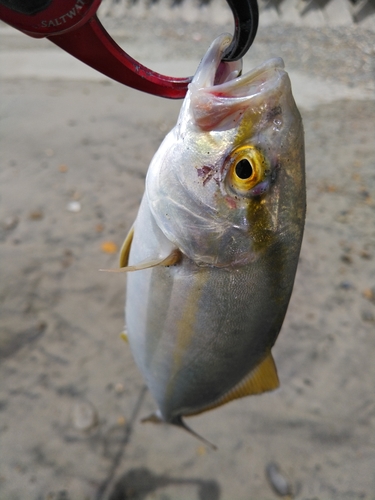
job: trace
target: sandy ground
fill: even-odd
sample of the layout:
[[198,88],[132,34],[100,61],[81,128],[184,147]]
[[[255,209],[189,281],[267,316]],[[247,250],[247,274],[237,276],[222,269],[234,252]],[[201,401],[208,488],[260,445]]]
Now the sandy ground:
[[[138,419],[155,409],[126,344],[118,337],[123,328],[125,275],[101,274],[97,269],[117,266],[117,254],[107,252],[120,245],[135,217],[142,194],[147,166],[165,133],[174,125],[180,103],[156,99],[100,78],[70,62],[48,43],[4,32],[1,37],[2,78],[1,82],[0,267],[1,326],[0,335],[0,500],[144,500],[271,500],[279,497],[265,472],[270,463],[277,464],[293,498],[304,500],[375,500],[375,114],[373,34],[360,31],[317,31],[267,27],[267,31],[261,30],[244,66],[249,70],[254,60],[278,54],[285,58],[304,120],[306,137],[308,206],[305,237],[295,287],[287,317],[274,351],[282,387],[273,393],[241,400],[188,421],[191,427],[219,447],[212,452],[189,435],[173,427],[140,424]],[[195,25],[192,38],[183,37],[193,29],[185,24],[174,29],[158,21],[158,44],[146,32],[122,39],[133,56],[154,61],[161,68],[168,58],[171,69],[189,55],[180,70],[191,72],[216,30]]]

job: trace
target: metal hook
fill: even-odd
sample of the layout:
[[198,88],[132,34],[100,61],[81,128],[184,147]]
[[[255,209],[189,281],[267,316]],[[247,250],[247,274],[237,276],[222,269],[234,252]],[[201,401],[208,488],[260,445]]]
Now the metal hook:
[[[184,98],[191,78],[175,78],[162,75],[147,68],[132,58],[119,47],[110,36],[100,22],[96,12],[102,0],[0,0],[0,19],[27,34],[37,38],[46,37],[61,48],[88,65],[115,80],[138,90],[163,97],[172,98]],[[256,0],[227,0],[233,14],[235,22],[235,31],[232,42],[224,54],[223,61],[233,61],[242,57],[246,52],[255,38],[258,24],[258,6]]]
[[244,56],[254,40],[258,29],[259,15],[257,0],[226,0],[231,9],[235,20],[235,32],[231,43],[225,52],[222,61],[235,61]]

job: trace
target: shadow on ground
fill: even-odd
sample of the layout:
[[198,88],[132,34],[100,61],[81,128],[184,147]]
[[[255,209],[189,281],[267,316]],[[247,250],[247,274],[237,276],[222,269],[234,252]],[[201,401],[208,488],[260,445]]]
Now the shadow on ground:
[[199,479],[187,479],[171,478],[166,475],[155,475],[145,467],[131,469],[119,479],[108,498],[110,500],[125,500],[129,499],[138,500],[142,500],[146,499],[148,495],[160,488],[164,488],[171,485],[180,485],[185,487],[190,485],[197,489],[197,499],[202,500],[220,500],[220,486],[216,481]]

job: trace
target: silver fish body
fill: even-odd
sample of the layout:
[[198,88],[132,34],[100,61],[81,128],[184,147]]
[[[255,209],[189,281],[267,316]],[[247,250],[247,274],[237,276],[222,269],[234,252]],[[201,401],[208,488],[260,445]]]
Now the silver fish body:
[[[290,82],[281,59],[271,60],[240,77],[240,63],[221,63],[221,54],[231,39],[222,34],[211,46],[200,65],[183,104],[177,124],[164,140],[152,161],[147,176],[145,193],[131,233],[124,245],[121,264],[130,271],[127,276],[126,328],[133,355],[158,406],[158,417],[167,422],[180,423],[182,417],[201,412],[247,394],[259,393],[277,387],[277,376],[270,352],[280,331],[292,291],[302,239],[305,212],[304,143],[302,122],[291,92]],[[177,258],[167,261],[174,251]]]

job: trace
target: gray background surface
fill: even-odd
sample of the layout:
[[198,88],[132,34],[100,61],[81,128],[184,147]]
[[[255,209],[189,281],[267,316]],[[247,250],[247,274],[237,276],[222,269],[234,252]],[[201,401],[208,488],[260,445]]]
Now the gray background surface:
[[[266,476],[266,465],[275,461],[292,489],[293,498],[307,500],[375,500],[375,154],[374,33],[363,26],[289,25],[262,16],[258,35],[244,62],[245,71],[261,60],[276,55],[284,58],[305,124],[307,164],[308,212],[300,264],[288,314],[274,351],[282,387],[273,393],[241,400],[188,421],[192,428],[218,446],[216,453],[177,428],[141,424],[138,419],[155,409],[126,345],[118,338],[123,326],[125,276],[99,273],[97,269],[117,266],[117,255],[103,252],[102,244],[109,241],[120,246],[135,217],[142,194],[148,164],[167,131],[173,126],[181,103],[151,97],[113,83],[58,50],[46,40],[34,40],[3,26],[0,30],[0,115],[1,119],[0,224],[0,500],[152,499],[165,500],[271,500],[278,497]],[[232,31],[231,22],[219,18],[210,23],[202,10],[199,22],[173,12],[157,16],[135,10],[103,19],[129,54],[155,69],[178,76],[193,73],[212,38],[224,31]],[[73,213],[71,202],[78,202],[80,210]]]

